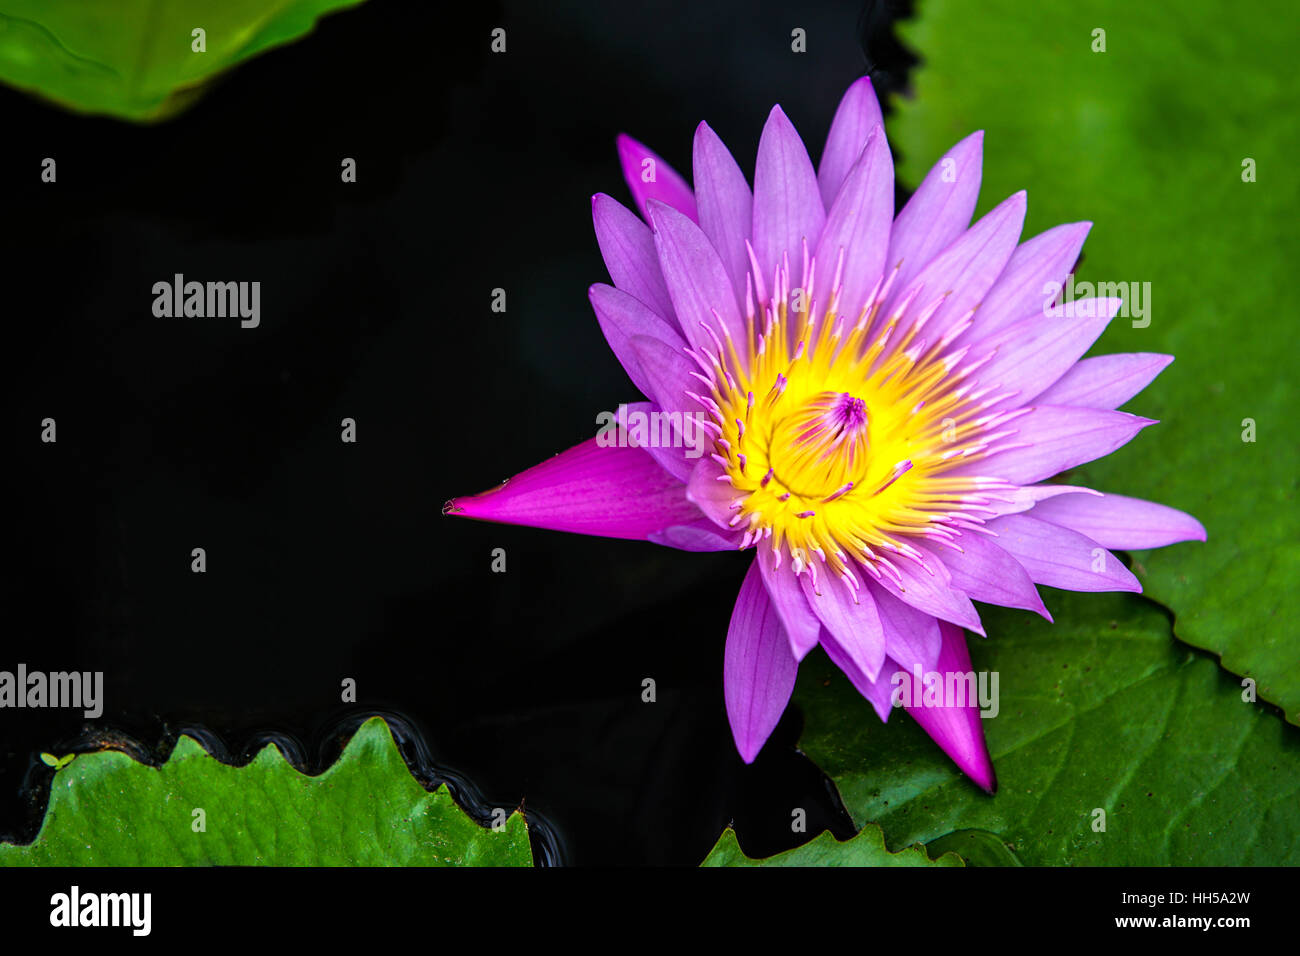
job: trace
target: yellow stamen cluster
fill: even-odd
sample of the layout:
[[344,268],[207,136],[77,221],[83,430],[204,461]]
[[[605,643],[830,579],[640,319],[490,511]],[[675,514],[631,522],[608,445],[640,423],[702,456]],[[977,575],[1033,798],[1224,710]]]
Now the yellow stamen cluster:
[[901,557],[924,564],[924,555],[909,542],[921,537],[940,544],[981,520],[973,514],[996,484],[986,479],[944,474],[956,464],[983,454],[996,436],[987,432],[1002,416],[988,414],[983,396],[962,383],[972,368],[959,369],[966,350],[949,351],[952,340],[969,325],[969,316],[931,343],[923,330],[943,298],[909,314],[915,292],[883,319],[877,314],[888,290],[879,289],[853,322],[835,314],[835,297],[819,322],[808,309],[794,314],[787,295],[775,295],[766,310],[765,330],[757,332],[751,309],[749,342],[718,341],[718,356],[711,356],[713,392],[704,402],[717,422],[714,458],[735,490],[733,527],[746,532],[742,547],[759,542],[789,556],[795,572],[816,571],[820,563],[856,590],[855,563],[879,580],[883,573],[898,579],[893,563]]

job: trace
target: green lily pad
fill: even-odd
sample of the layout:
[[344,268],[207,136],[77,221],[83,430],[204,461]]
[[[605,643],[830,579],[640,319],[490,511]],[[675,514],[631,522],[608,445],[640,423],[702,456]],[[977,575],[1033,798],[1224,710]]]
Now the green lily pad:
[[[292,41],[310,32],[319,18],[329,12],[359,4],[362,0],[170,0],[166,4],[145,0],[6,0],[0,13],[0,82],[43,96],[75,111],[139,121],[162,120],[189,105],[204,85],[216,75],[261,52]],[[202,52],[196,51],[196,30],[202,30]]]
[[747,867],[769,866],[790,867],[808,866],[897,867],[939,866],[948,867],[964,865],[960,857],[953,853],[944,853],[932,859],[921,846],[908,847],[894,854],[886,849],[882,832],[878,827],[868,826],[848,841],[839,842],[827,831],[802,846],[762,859],[749,858],[741,851],[734,830],[726,829],[702,865],[706,867],[742,866]]
[[[975,129],[986,129],[981,212],[1020,188],[1029,190],[1026,236],[1065,221],[1094,221],[1077,278],[1093,282],[1150,282],[1147,316],[1116,319],[1093,351],[1167,352],[1177,359],[1127,410],[1161,420],[1120,452],[1070,474],[1070,482],[1167,503],[1198,516],[1210,540],[1136,554],[1134,569],[1149,595],[1174,611],[1176,637],[1221,656],[1224,668],[1256,680],[1260,697],[1281,707],[1292,724],[1300,721],[1300,515],[1295,494],[1300,468],[1295,368],[1299,365],[1292,275],[1299,256],[1300,183],[1295,174],[1300,126],[1288,120],[1300,95],[1289,12],[1274,4],[1253,0],[1228,7],[1205,0],[1174,4],[1136,4],[1121,0],[1092,0],[1027,7],[1016,0],[971,4],[947,0],[927,0],[900,33],[925,59],[914,75],[914,96],[897,100],[890,138],[904,157],[899,176],[914,185],[953,142]],[[1255,442],[1243,441],[1249,418],[1255,425]],[[1244,182],[1250,159],[1256,182]]]
[[964,776],[906,713],[897,710],[883,726],[870,706],[818,649],[802,663],[794,698],[806,716],[800,747],[832,778],[855,822],[879,824],[890,847],[931,842],[959,830],[978,829],[995,835],[1025,865],[1300,865],[1300,733],[1261,703],[1245,702],[1239,680],[1223,671],[1212,658],[1171,639],[1167,617],[1159,606],[1132,594],[1079,594],[1047,590],[1044,598],[1057,621],[1054,625],[1026,612],[984,608],[989,639],[968,638],[974,670],[998,673],[998,714],[983,721],[999,784],[996,796],[987,795]]
[[151,866],[200,865],[342,866],[409,865],[529,866],[532,862],[526,823],[517,811],[494,830],[481,827],[456,806],[443,786],[429,793],[410,774],[384,721],[376,716],[361,726],[334,765],[316,778],[293,769],[273,745],[265,746],[247,767],[233,768],[208,755],[194,739],[183,736],[162,768],[149,767],[115,750],[83,755],[56,774],[44,823],[35,841],[28,845],[0,844],[0,865]]
[[958,854],[968,865],[981,866],[1002,866],[1019,867],[1024,865],[998,836],[987,831],[976,829],[963,829],[931,841],[926,846],[928,852],[934,856],[950,852]]

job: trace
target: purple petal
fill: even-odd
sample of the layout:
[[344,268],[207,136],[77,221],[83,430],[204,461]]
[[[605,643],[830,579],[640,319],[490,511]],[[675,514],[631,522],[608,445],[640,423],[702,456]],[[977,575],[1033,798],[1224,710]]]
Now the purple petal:
[[1089,308],[1071,317],[1049,317],[1034,315],[1006,325],[993,336],[974,345],[967,359],[974,362],[992,352],[993,358],[974,374],[981,384],[996,386],[998,393],[1011,392],[1015,394],[989,405],[991,409],[1028,404],[1069,370],[1098,338],[1123,304],[1120,298],[1089,300]]
[[1141,591],[1141,585],[1124,565],[1097,542],[1079,533],[1024,514],[1017,514],[996,518],[985,525],[996,533],[998,545],[1013,556],[1025,569],[1035,583],[1068,590],[1087,592],[1106,591]]
[[726,533],[717,528],[713,522],[706,518],[701,518],[688,524],[674,525],[649,535],[648,540],[654,543],[686,551],[697,552],[709,552],[737,550],[743,536],[738,533]]
[[1042,404],[1069,405],[1094,408],[1115,409],[1139,393],[1166,367],[1173,361],[1173,356],[1154,353],[1120,353],[1083,359],[1067,372],[1054,384],[1038,397]]
[[638,335],[629,339],[629,346],[639,366],[649,388],[646,394],[662,408],[680,412],[699,411],[699,404],[687,395],[687,391],[697,392],[703,388],[702,384],[689,373],[698,368],[680,350],[656,338]]
[[958,339],[959,343],[970,338],[987,335],[1015,321],[1034,315],[1042,315],[1050,297],[1044,290],[1049,283],[1063,282],[1073,267],[1092,224],[1087,221],[1054,227],[1023,243],[1015,250],[1001,276],[980,305],[975,325],[970,332]]
[[894,186],[892,161],[883,128],[875,127],[857,163],[853,166],[832,206],[820,238],[815,248],[816,270],[812,300],[820,313],[829,307],[840,254],[844,255],[837,312],[852,322],[857,319],[883,272],[892,219]]
[[660,203],[653,201],[648,204],[659,261],[676,313],[686,339],[698,351],[716,354],[717,348],[713,337],[702,326],[706,325],[725,339],[729,337],[742,353],[748,341],[748,334],[725,268],[712,244],[700,228],[684,216]]
[[700,227],[712,243],[725,268],[739,307],[743,308],[749,263],[746,245],[752,226],[752,194],[744,175],[731,154],[713,130],[702,122],[696,130],[693,153],[694,178],[696,185]]
[[625,180],[643,217],[649,222],[648,205],[650,200],[663,202],[691,220],[697,221],[696,200],[690,187],[670,165],[647,147],[625,134],[620,134],[617,139],[617,149]]
[[1013,252],[1022,229],[1026,205],[1026,195],[1023,191],[1013,195],[989,212],[920,271],[916,278],[905,286],[895,286],[889,302],[882,311],[882,317],[891,316],[897,305],[917,288],[921,290],[898,327],[900,333],[910,328],[918,312],[941,295],[946,297],[924,326],[923,339],[933,342],[946,333],[953,324],[964,319],[980,302],[1002,272]]
[[[926,707],[914,703],[906,709],[963,772],[988,793],[993,793],[997,786],[993,765],[985,741],[978,702],[967,700],[965,707],[951,706]],[[941,622],[942,650],[935,672],[942,675],[955,674],[973,673],[963,633],[958,627]]]
[[674,327],[634,296],[606,284],[595,284],[589,288],[589,298],[601,328],[612,350],[628,374],[634,385],[645,395],[651,395],[648,380],[641,367],[640,361],[633,351],[630,341],[633,337],[644,336],[663,342],[670,348],[678,352],[685,348],[685,343]]
[[[644,449],[662,467],[684,484],[688,482],[701,457],[691,444],[690,436],[683,435],[679,428],[674,427],[673,415],[653,402],[627,403],[620,407],[618,423],[628,431],[628,442]],[[668,433],[663,435],[666,421]],[[700,434],[693,431],[692,436]]]
[[901,589],[887,573],[878,581],[868,581],[873,594],[879,589],[915,608],[933,616],[968,628],[982,635],[984,631],[977,612],[966,595],[951,585],[948,572],[942,563],[935,561],[928,562],[936,569],[933,574],[907,559],[900,559],[893,562],[903,582]]
[[737,512],[731,508],[739,494],[730,481],[719,480],[725,473],[715,461],[707,457],[701,459],[695,467],[686,491],[687,498],[708,518],[725,531],[732,532],[731,522]]
[[1125,413],[1106,410],[1040,405],[1010,424],[1018,431],[1007,440],[1010,445],[1024,444],[955,467],[948,474],[994,476],[1016,484],[1032,484],[1071,468],[1107,455],[1126,444],[1143,428],[1156,422]]
[[808,603],[813,612],[838,645],[868,680],[874,681],[882,670],[886,655],[884,634],[875,601],[865,590],[858,590],[856,603],[847,586],[837,579],[824,574],[815,589],[809,573],[797,575]]
[[792,653],[796,659],[801,661],[812,648],[817,645],[821,625],[810,606],[796,575],[791,570],[789,552],[782,553],[781,567],[777,567],[777,553],[765,543],[758,546],[757,562],[770,597],[779,615],[790,641]]
[[1031,516],[1082,534],[1106,548],[1139,549],[1163,547],[1174,543],[1192,540],[1205,541],[1207,537],[1204,526],[1192,516],[1163,504],[1112,494],[1103,495],[1069,494],[1042,501],[1032,509]]
[[821,158],[818,171],[819,191],[826,209],[830,209],[851,167],[857,162],[871,130],[883,123],[881,111],[869,77],[862,77],[853,83],[844,94],[836,110]]
[[1100,493],[1084,487],[1058,484],[1037,484],[1023,486],[1008,492],[998,492],[997,498],[988,502],[987,507],[995,510],[997,515],[1015,514],[1030,510],[1040,501],[1062,494],[1077,493],[1099,495]]
[[887,658],[884,666],[875,680],[868,678],[857,665],[850,654],[840,645],[829,631],[823,628],[821,632],[820,641],[822,647],[834,665],[844,673],[854,687],[872,706],[882,722],[887,722],[892,709],[891,690],[891,677],[898,669],[897,664]]
[[983,131],[977,131],[959,142],[933,167],[898,216],[891,233],[887,260],[888,268],[900,268],[894,281],[897,287],[904,288],[938,255],[958,238],[968,227],[976,205],[982,174],[982,153]]
[[889,658],[908,673],[918,666],[924,671],[934,668],[941,652],[942,642],[938,619],[891,596],[879,587],[872,587],[870,591],[877,605]]
[[952,576],[952,584],[974,600],[1006,607],[1029,610],[1039,614],[1049,621],[1053,620],[1027,572],[1015,559],[992,540],[980,533],[965,533],[955,543],[964,549],[958,553],[944,547],[941,558]]
[[593,224],[601,253],[614,285],[642,302],[662,318],[675,322],[676,318],[668,291],[661,272],[652,232],[636,215],[606,194],[596,194],[592,200]]
[[[685,486],[661,467],[640,447],[601,446],[604,437],[596,436],[522,472],[496,488],[480,494],[453,499],[444,506],[443,512],[489,521],[623,539],[647,539],[650,534],[673,525],[688,523],[701,517],[698,509],[687,499]],[[615,428],[614,433],[626,440],[626,432]]]
[[809,256],[815,251],[825,218],[825,209],[814,170],[801,139],[780,107],[772,109],[761,136],[756,162],[754,186],[753,233],[755,255],[769,289],[776,268],[787,253],[790,268],[789,285],[791,289],[802,287],[803,242],[807,242]]
[[752,563],[740,589],[731,619],[724,652],[724,695],[727,714],[738,751],[745,763],[752,763],[779,721],[790,699],[797,676],[797,665],[775,609],[772,605],[758,569]]

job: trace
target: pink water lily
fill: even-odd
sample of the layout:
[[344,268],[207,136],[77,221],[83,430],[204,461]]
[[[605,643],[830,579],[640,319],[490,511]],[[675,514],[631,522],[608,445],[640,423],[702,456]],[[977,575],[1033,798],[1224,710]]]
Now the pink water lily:
[[[800,660],[818,644],[885,721],[895,674],[970,672],[964,629],[985,635],[972,600],[1048,614],[1035,585],[1082,591],[1141,591],[1139,582],[1109,549],[1151,548],[1206,536],[1197,520],[1167,506],[1044,480],[1118,449],[1153,421],[1115,410],[1152,381],[1173,357],[1141,353],[1081,358],[1121,307],[1119,299],[1085,300],[1063,313],[1047,309],[1043,289],[1071,272],[1091,224],[1063,224],[1021,243],[1026,194],[1016,193],[971,225],[981,177],[982,133],[967,136],[941,159],[895,218],[893,163],[869,79],[851,85],[837,110],[817,169],[781,108],[771,110],[760,141],[752,186],[708,125],[696,129],[693,157],[694,189],[651,150],[623,135],[617,150],[640,217],[603,193],[592,200],[596,237],[614,285],[592,285],[589,299],[612,350],[648,401],[627,408],[616,426],[485,493],[450,500],[444,511],[480,519],[650,542],[690,551],[740,550],[754,553],[733,612],[724,652],[724,699],[738,752],[753,761],[788,705]],[[912,702],[906,708],[964,772],[990,792],[996,784],[975,701]],[[660,428],[628,425],[638,414]]]

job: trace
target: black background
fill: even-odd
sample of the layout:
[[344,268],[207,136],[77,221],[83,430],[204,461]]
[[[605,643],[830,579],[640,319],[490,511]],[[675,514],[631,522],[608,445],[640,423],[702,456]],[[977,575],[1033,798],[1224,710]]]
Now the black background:
[[[745,560],[442,517],[446,498],[479,491],[595,433],[596,413],[638,397],[603,339],[585,298],[589,284],[608,279],[591,230],[589,197],[600,190],[631,204],[615,158],[614,135],[628,131],[688,175],[693,128],[706,119],[750,172],[765,114],[779,101],[817,158],[842,90],[870,68],[880,90],[903,85],[911,56],[894,41],[891,21],[906,5],[851,2],[577,2],[449,6],[376,1],[325,19],[311,37],[242,65],[182,117],[153,127],[71,115],[7,89],[0,92],[6,383],[10,533],[1,670],[104,670],[106,709],[97,722],[72,711],[0,711],[0,838],[28,840],[37,832],[51,775],[37,756],[116,744],[158,761],[181,732],[193,732],[224,759],[241,763],[272,739],[304,770],[323,770],[364,714],[389,715],[418,774],[449,779],[460,802],[479,816],[524,802],[543,862],[698,864],[730,820],[751,855],[780,851],[829,827],[845,838],[853,828],[824,776],[794,748],[801,717],[793,706],[755,766],[742,765],[728,732],[720,689],[723,640]],[[242,330],[237,319],[154,318],[152,286],[181,272],[189,279],[262,282],[262,325]],[[808,834],[790,833],[791,807],[808,809]],[[357,680],[359,703],[340,704],[340,682]],[[356,158],[358,183],[340,182],[341,158]],[[507,29],[507,53],[489,52],[490,30]],[[57,419],[57,445],[39,441],[44,417]],[[206,548],[208,572],[190,573],[192,548]],[[358,443],[340,442],[342,418],[357,420]],[[39,181],[45,156],[57,159],[57,184]],[[808,53],[790,51],[793,28],[807,30]],[[508,572],[491,573],[491,551],[505,548]],[[507,313],[489,310],[495,287],[507,290]],[[658,702],[642,703],[641,681],[656,680]]]

